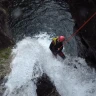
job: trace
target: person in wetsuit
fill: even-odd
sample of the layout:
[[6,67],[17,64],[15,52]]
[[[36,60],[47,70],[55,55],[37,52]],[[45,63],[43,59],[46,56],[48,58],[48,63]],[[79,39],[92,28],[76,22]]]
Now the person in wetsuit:
[[65,56],[63,52],[62,53],[63,45],[64,40],[65,42],[65,37],[63,36],[59,36],[57,37],[52,39],[52,41],[49,47],[54,56],[58,57],[57,56],[57,54],[63,59],[65,59]]

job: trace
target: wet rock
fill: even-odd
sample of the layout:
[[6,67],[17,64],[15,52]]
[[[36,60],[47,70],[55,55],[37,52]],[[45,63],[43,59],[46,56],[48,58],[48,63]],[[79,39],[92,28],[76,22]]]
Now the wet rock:
[[[96,67],[96,43],[95,44],[96,38],[96,15],[94,15],[94,17],[80,30],[76,35],[77,45],[78,43],[78,55],[81,57],[85,58],[87,62],[90,62],[89,65],[95,67]],[[74,32],[83,25],[86,21],[87,20],[96,12],[96,1],[94,0],[67,0],[69,1],[65,1],[69,4],[70,8],[70,11],[74,20],[75,20],[75,24],[76,23],[74,27]],[[79,41],[77,38],[80,37]]]
[[55,87],[51,81],[50,81],[49,77],[45,74],[44,73],[42,77],[38,79],[38,81],[36,85],[37,85],[37,89],[36,92],[37,90],[37,95],[40,96],[60,96],[58,92],[57,92]]
[[7,17],[7,12],[2,8],[0,8],[0,48],[4,48],[14,44],[14,43],[11,32],[9,31],[8,24],[8,20],[7,22],[8,18],[7,20],[8,15]]

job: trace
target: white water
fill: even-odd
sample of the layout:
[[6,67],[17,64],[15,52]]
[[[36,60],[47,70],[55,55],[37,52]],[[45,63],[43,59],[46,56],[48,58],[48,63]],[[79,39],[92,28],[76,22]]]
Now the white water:
[[[44,34],[40,34],[32,38],[28,37],[17,43],[17,47],[13,49],[12,55],[13,53],[14,55],[14,57],[11,63],[11,68],[12,70],[8,77],[8,80],[6,84],[6,90],[4,94],[4,96],[37,96],[36,91],[36,87],[35,82],[36,78],[41,77],[43,72],[47,74],[50,78],[53,83],[56,87],[57,90],[61,96],[96,96],[96,75],[95,71],[89,68],[86,63],[84,59],[77,57],[73,57],[67,56],[67,57],[63,62],[58,56],[58,59],[55,59],[52,55],[49,49],[49,45],[51,41],[49,35],[48,36],[45,32]],[[74,68],[75,67],[77,68]]]

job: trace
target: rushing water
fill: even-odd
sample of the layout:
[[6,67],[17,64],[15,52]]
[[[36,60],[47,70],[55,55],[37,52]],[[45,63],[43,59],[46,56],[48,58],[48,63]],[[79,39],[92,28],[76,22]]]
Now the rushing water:
[[65,46],[63,51],[66,56],[66,58],[63,62],[59,56],[58,55],[58,59],[54,58],[49,49],[49,47],[51,40],[53,36],[61,35],[65,35],[66,38],[70,37],[70,36],[73,32],[74,21],[71,16],[71,14],[66,10],[68,10],[68,6],[64,1],[62,7],[60,1],[59,3],[54,0],[46,0],[42,1],[38,0],[28,0],[28,2],[25,0],[20,1],[16,2],[15,1],[12,11],[12,18],[11,16],[12,21],[10,21],[10,26],[14,35],[14,37],[17,42],[16,46],[14,47],[12,52],[13,58],[11,63],[11,67],[12,71],[10,73],[8,77],[8,80],[5,85],[6,89],[4,95],[5,96],[37,96],[36,89],[37,88],[35,84],[38,77],[42,76],[43,73],[46,73],[49,77],[52,83],[55,85],[56,89],[61,96],[95,96],[96,92],[96,84],[95,86],[96,80],[96,75],[95,71],[89,68],[83,58],[77,57],[77,49],[76,42],[74,38],[68,43]]
[[58,59],[54,58],[51,53],[48,47],[50,43],[50,36],[47,34],[39,34],[41,35],[36,35],[36,36],[32,38],[28,37],[17,43],[17,47],[13,49],[13,52],[14,58],[11,64],[12,71],[11,72],[8,77],[8,80],[6,84],[6,90],[4,96],[37,96],[36,92],[36,88],[35,81],[36,83],[36,78],[40,77],[44,73],[46,73],[49,77],[53,83],[56,87],[57,90],[61,96],[95,96],[96,94],[96,90],[95,92],[96,87],[95,82],[96,84],[96,75],[95,71],[89,68],[86,63],[84,59],[78,57],[72,56],[71,57],[66,54],[67,58],[63,61],[58,57]]

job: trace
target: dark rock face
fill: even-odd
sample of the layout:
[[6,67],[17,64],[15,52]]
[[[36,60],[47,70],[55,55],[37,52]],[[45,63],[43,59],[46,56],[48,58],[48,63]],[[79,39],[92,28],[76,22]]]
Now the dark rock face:
[[69,4],[71,13],[76,24],[75,24],[74,28],[74,32],[83,25],[85,21],[89,19],[93,14],[95,14],[91,20],[77,33],[76,37],[78,44],[78,55],[85,58],[87,60],[85,61],[91,62],[91,66],[95,67],[96,69],[96,64],[95,66],[96,62],[96,1],[94,0],[68,0],[67,3]]
[[[11,32],[9,31],[8,24],[8,15],[6,11],[2,8],[0,8],[0,48],[4,48],[9,46],[15,43],[13,42],[15,41],[13,41]],[[1,6],[1,1],[0,4]],[[3,6],[3,5],[2,4],[2,6]]]
[[56,90],[55,86],[53,85],[49,78],[46,74],[42,74],[44,75],[42,77],[38,79],[38,81],[36,85],[37,85],[37,95],[40,96],[60,96]]

